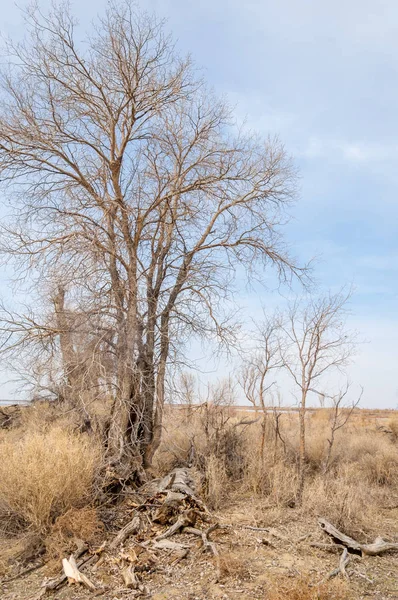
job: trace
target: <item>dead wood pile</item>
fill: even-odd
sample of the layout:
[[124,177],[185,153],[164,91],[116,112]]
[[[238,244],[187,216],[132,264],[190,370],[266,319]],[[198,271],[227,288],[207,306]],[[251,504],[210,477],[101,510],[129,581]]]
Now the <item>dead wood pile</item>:
[[[67,583],[72,584],[80,584],[93,591],[103,587],[95,581],[95,575],[101,566],[107,566],[111,572],[119,571],[120,584],[131,589],[131,595],[137,596],[147,593],[141,575],[158,571],[166,553],[168,565],[174,566],[187,557],[191,550],[199,548],[202,553],[208,551],[215,561],[216,580],[219,576],[219,554],[215,542],[210,539],[210,534],[218,528],[218,523],[212,521],[211,514],[197,494],[195,482],[189,469],[178,468],[174,470],[164,478],[152,481],[139,489],[140,502],[130,502],[131,508],[130,519],[111,540],[105,542],[91,554],[87,554],[87,548],[78,548],[74,555],[63,559],[63,574],[58,578],[45,581],[39,594],[35,596],[35,600],[42,598],[48,593],[55,591]],[[91,580],[81,572],[91,565]],[[173,535],[179,537],[172,540]]]

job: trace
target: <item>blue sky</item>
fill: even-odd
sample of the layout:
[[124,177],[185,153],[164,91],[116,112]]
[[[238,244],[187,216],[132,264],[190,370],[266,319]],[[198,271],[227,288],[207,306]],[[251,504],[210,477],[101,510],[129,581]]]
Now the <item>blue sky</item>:
[[[148,0],[140,5],[165,17],[181,51],[190,53],[216,91],[227,96],[234,106],[238,117],[246,119],[248,126],[264,134],[278,134],[300,170],[300,197],[286,232],[296,254],[304,260],[317,255],[316,274],[320,288],[337,289],[347,283],[353,283],[356,289],[351,305],[350,324],[359,330],[364,343],[350,371],[350,379],[365,386],[363,406],[394,407],[398,406],[397,358],[398,336],[397,296],[398,292],[398,200],[398,3],[394,0],[322,0],[248,0],[244,2],[235,0]],[[0,0],[3,17],[2,31],[17,37],[21,35],[23,23],[17,7],[5,0]],[[73,5],[84,29],[105,5],[104,0],[87,0]],[[262,304],[279,304],[278,297],[256,292],[242,294],[242,302],[254,311]]]

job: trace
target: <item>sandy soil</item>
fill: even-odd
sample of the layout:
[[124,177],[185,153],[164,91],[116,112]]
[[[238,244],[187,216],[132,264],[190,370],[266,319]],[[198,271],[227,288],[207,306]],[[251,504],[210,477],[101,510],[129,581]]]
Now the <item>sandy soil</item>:
[[[316,587],[338,564],[339,554],[312,547],[311,542],[329,543],[329,539],[319,528],[316,518],[308,517],[293,509],[268,513],[246,501],[216,516],[221,528],[212,534],[220,554],[221,577],[217,575],[217,561],[208,553],[203,553],[199,538],[187,534],[174,536],[172,540],[191,546],[188,555],[179,561],[182,552],[166,550],[156,551],[156,556],[149,557],[149,571],[140,573],[139,577],[145,589],[143,594],[124,587],[119,573],[123,562],[120,554],[138,553],[140,547],[131,538],[117,556],[108,556],[100,567],[84,571],[99,589],[94,593],[75,585],[64,587],[48,597],[72,600],[100,597],[109,600],[140,597],[154,600],[257,599],[291,598],[295,600],[316,598]],[[347,583],[340,575],[330,582],[327,596],[320,594],[318,598],[339,599],[347,598],[384,600],[398,598],[398,553],[374,557],[353,556],[347,568],[349,579]],[[39,594],[41,585],[46,576],[46,566],[11,581],[3,580],[0,584],[0,596],[2,600],[33,600]],[[398,540],[398,509],[389,511],[384,520],[384,530],[379,532],[384,538]],[[301,593],[291,594],[288,590],[296,588],[300,582]],[[7,575],[8,579],[17,573],[11,570]],[[265,526],[269,531],[260,531]],[[288,591],[281,595],[281,589]],[[254,526],[260,529],[247,529]]]

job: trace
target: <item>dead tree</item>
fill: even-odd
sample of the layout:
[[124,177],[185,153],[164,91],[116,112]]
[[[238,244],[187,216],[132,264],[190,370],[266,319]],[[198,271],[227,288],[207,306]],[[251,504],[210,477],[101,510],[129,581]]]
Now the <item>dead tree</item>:
[[[256,412],[261,412],[261,431],[260,454],[261,458],[264,458],[268,413],[272,404],[271,399],[272,398],[271,391],[276,384],[276,380],[270,381],[270,376],[280,369],[283,364],[279,350],[280,346],[279,339],[279,333],[280,327],[279,318],[275,316],[258,325],[257,330],[256,349],[251,355],[244,357],[244,362],[240,377],[240,384],[245,394],[246,398],[253,406]],[[274,423],[276,427],[274,435],[280,435],[279,424],[279,415]],[[273,418],[278,413],[273,410]]]
[[[2,226],[2,254],[16,263],[32,282],[54,288],[60,280],[66,289],[66,300],[84,314],[97,314],[99,331],[113,331],[113,338],[103,340],[114,359],[113,398],[107,442],[109,462],[116,477],[127,477],[150,464],[161,437],[166,375],[171,354],[182,350],[175,340],[185,339],[192,333],[221,340],[234,332],[228,313],[235,264],[240,264],[251,273],[273,264],[282,279],[304,275],[283,244],[280,229],[295,192],[295,173],[278,140],[259,141],[258,137],[234,132],[229,108],[215,97],[196,76],[189,60],[177,56],[161,22],[136,10],[132,2],[127,0],[111,5],[82,47],[76,25],[65,4],[45,16],[33,8],[27,18],[27,38],[21,43],[9,43],[10,68],[3,70],[0,116],[0,185],[15,210],[14,218]],[[24,345],[28,339],[6,319],[2,327],[7,346]],[[44,325],[35,317],[36,329]]]
[[[344,428],[350,419],[354,411],[358,406],[361,400],[363,392],[363,388],[358,398],[349,403],[345,403],[345,399],[349,391],[350,386],[348,382],[345,388],[331,398],[332,405],[330,409],[330,433],[327,439],[327,447],[322,470],[324,475],[328,472],[331,465],[332,450],[334,446],[336,433],[341,429]],[[326,397],[326,393],[322,396]]]
[[197,384],[195,377],[192,372],[183,371],[178,379],[176,393],[180,401],[184,408],[186,420],[190,421],[193,415],[193,407],[197,398],[197,392],[196,388]]
[[305,303],[298,301],[291,305],[285,317],[281,322],[281,341],[280,350],[284,367],[289,373],[300,392],[299,405],[299,453],[298,460],[299,482],[296,501],[301,502],[304,487],[306,452],[306,415],[308,394],[312,392],[319,394],[317,387],[324,376],[332,371],[341,369],[347,365],[354,351],[354,335],[347,331],[344,320],[345,306],[350,294],[341,293],[336,295],[331,295]]

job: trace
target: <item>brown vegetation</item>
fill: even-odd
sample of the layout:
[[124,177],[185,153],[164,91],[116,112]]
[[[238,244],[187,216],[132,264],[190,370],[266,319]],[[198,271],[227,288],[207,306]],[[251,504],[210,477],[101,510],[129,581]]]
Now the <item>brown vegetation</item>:
[[0,515],[2,527],[6,527],[9,531],[28,528],[40,534],[48,533],[56,519],[71,509],[81,507],[92,501],[94,480],[100,457],[99,447],[91,439],[56,426],[40,432],[33,430],[20,433],[14,431],[3,435],[0,444],[0,451],[2,459],[0,463]]
[[[264,430],[263,423],[237,411],[228,402],[220,403],[220,392],[214,389],[215,404],[168,406],[165,415],[163,440],[155,459],[154,468],[159,475],[168,474],[173,468],[190,466],[196,477],[199,492],[222,526],[213,535],[219,550],[217,566],[219,584],[246,590],[248,598],[254,598],[263,585],[260,564],[256,558],[258,552],[275,553],[274,564],[263,558],[267,583],[262,598],[272,600],[283,598],[295,600],[358,598],[355,570],[348,570],[350,581],[337,579],[321,582],[336,564],[337,556],[326,552],[326,566],[322,566],[323,557],[318,558],[316,575],[302,565],[289,577],[276,577],[266,564],[286,565],[277,568],[289,569],[297,548],[298,556],[309,551],[308,543],[298,544],[297,540],[316,539],[317,519],[321,515],[347,534],[364,541],[372,541],[379,533],[394,538],[398,533],[391,522],[389,513],[398,502],[398,447],[390,434],[361,420],[361,411],[356,411],[354,419],[336,433],[328,473],[323,468],[333,410],[325,409],[306,415],[307,447],[306,480],[301,506],[294,506],[298,479],[299,423],[296,413],[284,413],[279,419],[280,437],[275,438],[272,410],[266,416],[265,452],[260,449]],[[1,431],[1,448],[8,460],[1,464],[0,495],[2,501],[1,526],[13,551],[3,555],[2,571],[10,573],[18,562],[31,560],[40,547],[46,550],[47,572],[58,572],[61,559],[73,552],[84,541],[94,552],[108,536],[106,529],[131,518],[130,495],[113,509],[102,509],[96,505],[93,486],[102,464],[100,446],[92,434],[77,432],[72,416],[59,415],[62,429],[57,421],[55,408],[44,405],[23,409],[19,427]],[[189,554],[177,532],[177,543],[170,541],[171,560],[176,562],[185,586],[194,586],[198,572],[195,568],[208,569],[214,578],[215,565],[210,556],[205,556],[200,564]],[[126,557],[140,556],[139,561],[153,560],[153,556],[136,545],[143,537],[135,525],[131,545],[121,552],[121,565],[130,565]],[[106,562],[95,581],[109,580],[112,562]],[[155,590],[160,584],[159,576],[153,573],[148,580],[138,579]],[[312,561],[321,550],[312,550],[307,560]],[[184,564],[192,560],[192,568],[186,572]],[[327,541],[318,537],[320,548]],[[187,598],[182,592],[172,597]],[[281,544],[285,553],[278,557]],[[218,597],[206,592],[205,598]],[[255,554],[250,554],[254,542]],[[246,541],[241,548],[242,535]]]
[[[297,492],[299,441],[299,426],[297,414],[284,413],[279,420],[281,439],[276,439],[273,424],[273,412],[269,411],[266,432],[265,453],[260,452],[264,426],[259,422],[248,425],[240,424],[248,419],[229,407],[212,405],[204,405],[195,409],[188,422],[183,410],[170,407],[166,416],[163,440],[155,460],[156,468],[167,473],[173,466],[186,464],[190,455],[203,478],[203,489],[209,505],[216,509],[236,502],[244,498],[260,498],[265,508],[282,508],[294,505]],[[390,435],[373,427],[364,425],[358,416],[337,432],[330,459],[330,469],[324,474],[324,461],[329,449],[327,442],[334,413],[332,409],[324,409],[307,415],[307,434],[306,483],[303,494],[302,511],[307,514],[323,516],[347,531],[354,532],[363,530],[371,532],[377,529],[381,508],[393,504],[398,498],[398,447]]]

